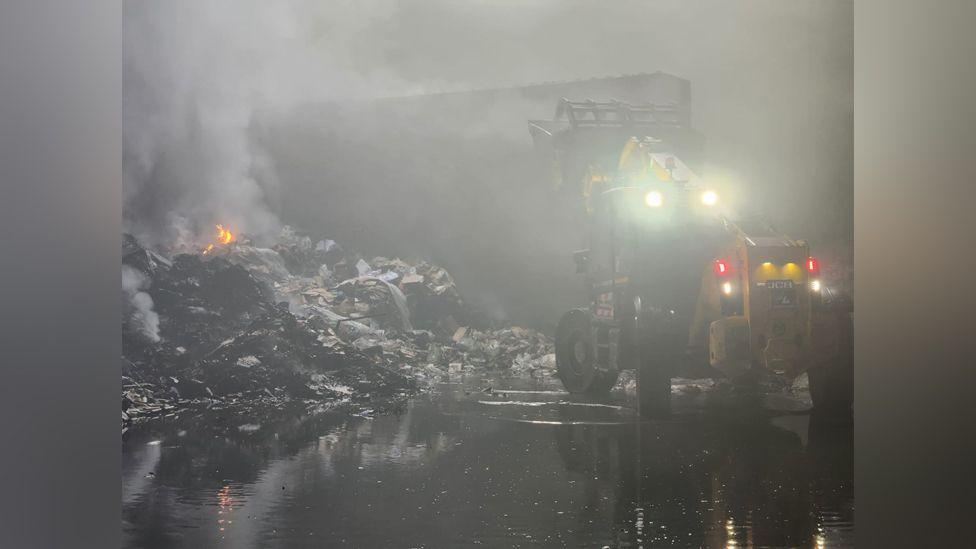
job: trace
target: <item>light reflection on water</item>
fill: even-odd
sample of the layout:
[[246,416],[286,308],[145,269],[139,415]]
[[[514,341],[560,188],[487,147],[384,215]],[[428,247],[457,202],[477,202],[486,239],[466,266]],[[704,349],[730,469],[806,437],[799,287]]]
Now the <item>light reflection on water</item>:
[[205,418],[132,432],[123,447],[123,533],[126,547],[255,547],[341,545],[366,547],[539,546],[653,547],[663,545],[722,547],[775,546],[835,547],[853,545],[852,427],[810,424],[806,415],[771,415],[734,406],[713,411],[690,405],[667,421],[640,421],[633,410],[632,395],[617,392],[608,399],[581,399],[561,391],[552,381],[493,380],[494,393],[483,392],[486,381],[469,379],[413,400],[402,413],[366,419],[335,415],[264,417],[260,422],[229,417]]

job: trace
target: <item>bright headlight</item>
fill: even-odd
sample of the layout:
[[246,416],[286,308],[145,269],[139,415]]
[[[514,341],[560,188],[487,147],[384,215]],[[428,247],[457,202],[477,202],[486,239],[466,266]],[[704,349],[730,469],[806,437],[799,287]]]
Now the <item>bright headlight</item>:
[[662,194],[658,191],[649,191],[645,196],[645,203],[650,207],[660,207],[663,203],[663,198]]
[[712,206],[716,204],[718,200],[718,196],[716,192],[710,190],[704,191],[701,196],[701,201],[704,205],[708,206]]

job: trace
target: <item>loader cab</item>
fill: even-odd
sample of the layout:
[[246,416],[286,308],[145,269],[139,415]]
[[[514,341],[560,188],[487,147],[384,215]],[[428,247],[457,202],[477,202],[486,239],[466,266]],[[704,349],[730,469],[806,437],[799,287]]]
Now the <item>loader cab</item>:
[[671,320],[670,329],[674,334],[672,341],[683,349],[702,289],[702,272],[729,242],[729,237],[716,216],[688,205],[703,193],[698,187],[676,186],[635,185],[613,187],[596,196],[591,217],[587,275],[592,312],[597,321],[616,325],[626,332],[637,314],[653,310],[665,312]]

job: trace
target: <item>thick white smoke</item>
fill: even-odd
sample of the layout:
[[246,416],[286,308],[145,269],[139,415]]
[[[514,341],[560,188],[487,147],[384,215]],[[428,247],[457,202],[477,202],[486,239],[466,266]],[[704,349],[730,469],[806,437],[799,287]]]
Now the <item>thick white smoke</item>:
[[141,272],[123,264],[122,269],[122,286],[123,296],[127,305],[126,318],[132,328],[141,332],[150,340],[154,342],[160,341],[159,330],[159,316],[153,309],[153,301],[150,295],[144,291],[149,285],[147,278]]
[[[822,210],[838,211],[826,226],[850,227],[851,6],[849,2],[751,0],[747,11],[720,1],[690,4],[682,1],[593,3],[580,0],[513,3],[440,0],[412,3],[382,0],[330,1],[172,0],[124,3],[123,46],[124,217],[126,229],[150,244],[170,244],[183,238],[212,235],[214,223],[223,223],[236,232],[277,234],[279,197],[275,163],[308,164],[309,151],[291,147],[288,158],[272,158],[256,144],[260,121],[272,121],[304,104],[441,90],[506,86],[535,82],[665,70],[693,81],[695,124],[709,139],[709,162],[754,187],[750,200],[788,220],[808,220],[814,226],[823,219]],[[458,128],[459,138],[471,138],[472,127]],[[305,128],[296,128],[328,133],[329,127]],[[304,172],[299,179],[315,178],[317,174]],[[308,184],[291,176],[288,184]],[[450,126],[450,119],[428,121]]]
[[277,201],[278,184],[273,163],[253,140],[256,112],[287,112],[296,105],[382,91],[382,74],[371,74],[369,87],[351,66],[354,56],[340,47],[358,30],[356,20],[370,21],[356,13],[367,8],[350,7],[340,22],[332,20],[335,7],[329,3],[302,2],[246,2],[222,0],[203,2],[131,2],[124,5],[123,44],[124,228],[149,244],[170,244],[212,234],[214,223],[223,223],[236,232],[265,235],[277,233],[280,223],[271,205]]
[[[740,203],[768,214],[786,232],[816,242],[849,242],[852,222],[851,175],[853,6],[846,0],[750,0],[743,5],[716,0],[691,3],[681,0],[594,2],[583,0],[506,1],[288,0],[169,0],[124,3],[123,40],[124,228],[150,246],[212,242],[215,222],[256,237],[277,235],[279,220],[329,235],[363,251],[382,246],[390,253],[415,253],[439,261],[466,281],[479,280],[499,296],[510,291],[497,273],[530,265],[541,275],[560,271],[568,246],[556,237],[545,240],[549,225],[531,226],[535,205],[518,197],[478,202],[464,189],[500,172],[511,180],[525,174],[504,160],[532,150],[525,119],[550,116],[552,104],[529,108],[493,98],[470,108],[479,115],[459,124],[450,111],[462,105],[446,95],[443,113],[420,102],[412,115],[407,100],[391,111],[347,101],[428,92],[521,86],[528,83],[664,71],[692,80],[694,126],[707,138],[705,178],[732,182]],[[525,221],[528,230],[498,246],[504,214]],[[426,150],[401,145],[418,135],[431,144]],[[343,140],[358,147],[328,148]],[[596,92],[593,99],[613,98]]]

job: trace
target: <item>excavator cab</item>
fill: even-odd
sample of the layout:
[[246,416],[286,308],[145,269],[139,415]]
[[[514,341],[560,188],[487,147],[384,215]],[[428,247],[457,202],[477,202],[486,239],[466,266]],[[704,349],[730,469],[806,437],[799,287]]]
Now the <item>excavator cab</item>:
[[[552,154],[563,185],[577,188],[588,213],[589,247],[574,253],[578,272],[586,278],[590,306],[565,313],[557,325],[556,358],[559,376],[568,392],[597,392],[610,390],[622,369],[637,370],[640,410],[643,415],[667,415],[670,405],[670,379],[678,375],[694,377],[722,375],[738,381],[765,372],[792,377],[809,369],[814,405],[850,409],[852,377],[849,360],[839,370],[836,364],[845,340],[845,313],[825,305],[818,264],[806,242],[793,240],[758,220],[736,223],[721,213],[719,193],[704,184],[676,151],[696,134],[658,113],[672,111],[648,105],[635,107],[619,103],[571,102],[563,99],[556,111],[570,120],[569,126],[542,139],[545,151]],[[537,144],[543,127],[555,128],[537,121],[529,123]],[[566,179],[567,167],[580,179],[576,184]],[[611,162],[607,148],[620,150]]]

